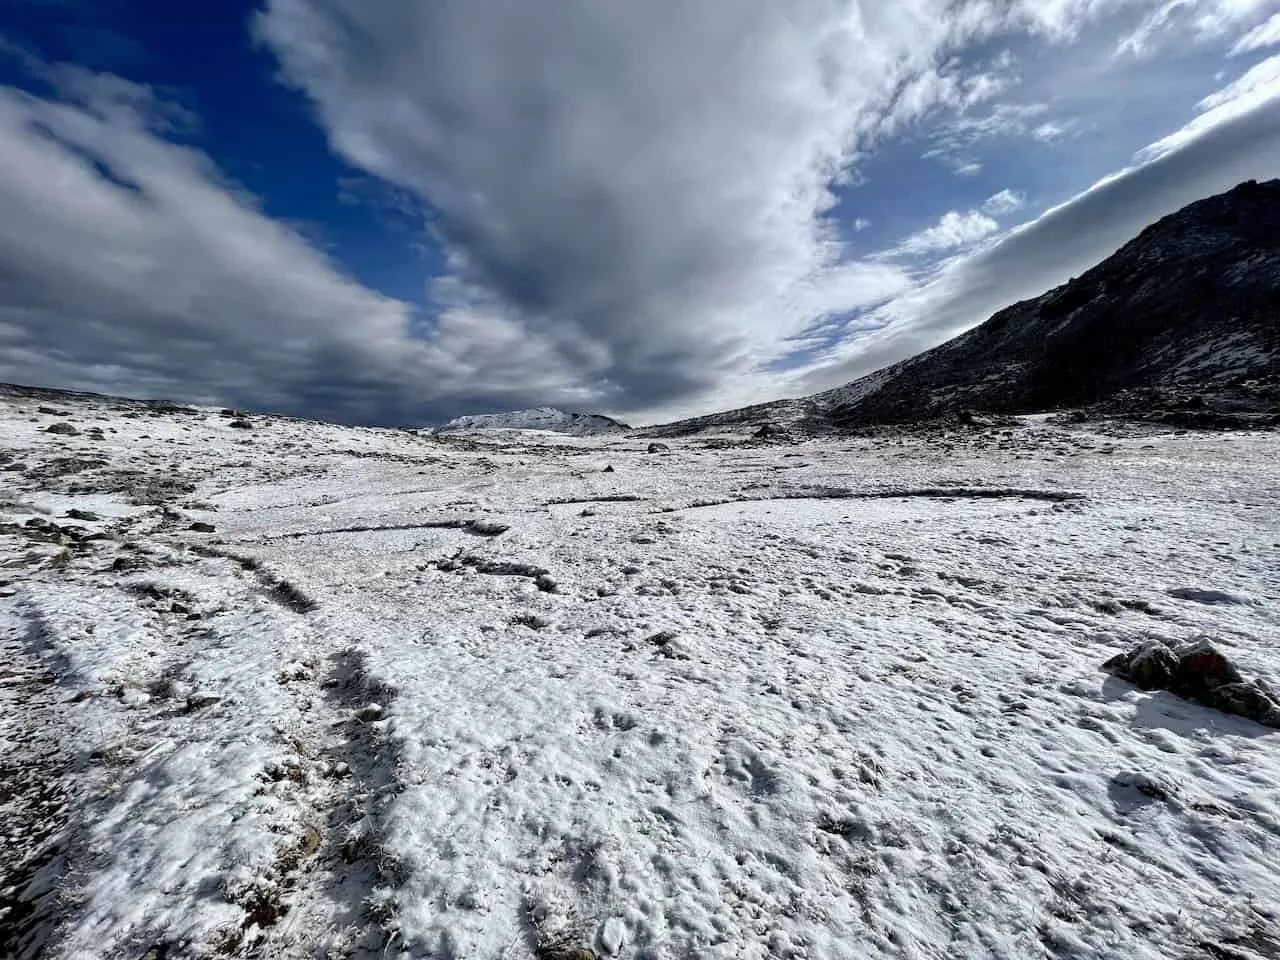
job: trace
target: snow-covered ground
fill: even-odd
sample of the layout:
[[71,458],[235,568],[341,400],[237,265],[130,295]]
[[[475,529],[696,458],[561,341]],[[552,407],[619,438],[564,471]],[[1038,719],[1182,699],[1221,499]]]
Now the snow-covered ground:
[[[1036,417],[1011,430],[762,445],[689,437],[652,456],[641,439],[453,438],[253,417],[247,430],[215,411],[153,413],[103,400],[40,414],[37,399],[0,399],[0,957],[171,959],[188,956],[513,958],[1266,957],[1280,956],[1280,732],[1109,677],[1099,663],[1140,640],[1210,637],[1250,676],[1280,680],[1280,434],[1187,434],[1056,425]],[[65,421],[78,435],[45,432]]]

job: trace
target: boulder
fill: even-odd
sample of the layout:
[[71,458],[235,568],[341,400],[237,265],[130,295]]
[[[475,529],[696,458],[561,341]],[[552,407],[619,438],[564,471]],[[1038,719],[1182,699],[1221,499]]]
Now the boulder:
[[80,431],[70,423],[64,422],[59,422],[51,425],[45,428],[45,432],[57,435],[74,436],[78,435]]
[[1153,641],[1118,655],[1103,663],[1103,668],[1116,675],[1133,683],[1144,690],[1169,689],[1179,665],[1179,659],[1169,647],[1157,641]]
[[1104,661],[1103,669],[1146,690],[1166,690],[1220,711],[1246,717],[1266,726],[1280,729],[1280,699],[1262,679],[1247,681],[1228,657],[1206,640],[1198,640],[1174,649],[1159,641],[1151,641]]

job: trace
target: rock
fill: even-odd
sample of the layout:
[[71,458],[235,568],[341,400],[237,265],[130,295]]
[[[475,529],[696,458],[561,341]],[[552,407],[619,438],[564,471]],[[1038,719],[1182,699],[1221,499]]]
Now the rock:
[[661,453],[670,451],[670,447],[666,444],[658,442],[653,442],[648,445],[646,452],[650,454]]
[[496,536],[505,532],[510,529],[509,525],[497,521],[485,519],[470,520],[466,525],[465,529],[471,533],[483,536]]
[[535,580],[535,586],[541,591],[551,593],[558,593],[558,582],[549,574],[544,573],[538,576]]
[[1179,649],[1177,667],[1170,689],[1184,696],[1198,698],[1223,685],[1242,683],[1243,677],[1227,657],[1206,641],[1201,640]]
[[611,473],[615,472],[615,471],[612,465],[608,465],[603,468],[602,472],[607,473]]
[[786,429],[771,423],[765,423],[752,433],[753,438],[762,439],[784,437],[788,435]]
[[1145,690],[1163,689],[1221,711],[1245,717],[1269,727],[1280,728],[1280,700],[1266,683],[1259,679],[1246,681],[1236,666],[1207,640],[1199,640],[1172,650],[1161,642],[1151,642],[1112,657],[1103,664],[1103,668]]
[[41,414],[56,416],[66,416],[71,415],[69,411],[59,409],[51,406],[43,405],[37,407],[37,412]]
[[525,626],[535,630],[539,630],[551,625],[551,620],[545,616],[529,613],[522,613],[512,617],[511,622],[516,625]]
[[1127,653],[1117,655],[1104,663],[1103,667],[1117,676],[1127,680],[1144,690],[1168,689],[1179,666],[1179,659],[1167,645],[1154,640]]
[[1212,694],[1213,704],[1217,709],[1252,719],[1263,725],[1274,728],[1280,728],[1280,704],[1260,681],[1256,680],[1250,683],[1225,684],[1215,689]]
[[79,435],[80,431],[76,427],[69,423],[65,422],[59,422],[46,427],[44,432],[57,435],[74,436]]
[[197,521],[190,524],[189,530],[200,533],[211,533],[215,532],[215,525],[202,521]]
[[360,709],[356,714],[356,718],[363,722],[372,722],[382,719],[385,713],[385,709],[381,704],[375,703],[370,703]]
[[222,700],[222,696],[207,690],[199,690],[194,692],[187,698],[186,705],[187,711],[192,712],[216,704]]
[[92,522],[101,520],[100,516],[92,512],[74,508],[66,511],[65,516],[70,519]]
[[252,429],[252,424],[247,420],[240,417],[229,422],[228,427],[247,430]]

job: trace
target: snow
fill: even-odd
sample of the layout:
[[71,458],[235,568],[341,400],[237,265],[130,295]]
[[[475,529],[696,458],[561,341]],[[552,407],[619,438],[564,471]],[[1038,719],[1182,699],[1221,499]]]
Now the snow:
[[[1274,954],[1280,894],[1280,764],[1275,731],[1164,693],[1143,693],[1098,669],[1109,656],[1143,642],[1211,638],[1249,677],[1280,680],[1280,434],[1203,434],[1025,419],[1013,430],[756,445],[731,434],[680,441],[658,457],[628,437],[451,439],[255,416],[252,431],[231,430],[216,412],[153,415],[103,401],[75,401],[69,418],[36,415],[36,400],[0,398],[1,467],[0,526],[0,737],[4,748],[0,862],[0,955],[135,958],[161,944],[176,956],[531,958],[581,948],[601,957],[1161,957]],[[55,418],[104,427],[103,440],[42,433]],[[139,497],[127,470],[192,485]],[[42,539],[33,517],[104,537]],[[59,799],[36,828],[34,788],[52,781]],[[99,514],[96,523],[64,518],[75,507]]]

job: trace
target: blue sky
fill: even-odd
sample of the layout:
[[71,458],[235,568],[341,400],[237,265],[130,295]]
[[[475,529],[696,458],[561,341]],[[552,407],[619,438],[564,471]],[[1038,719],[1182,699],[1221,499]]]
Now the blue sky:
[[944,340],[1004,306],[1077,275],[1158,216],[1243,179],[1280,176],[1280,2],[1250,0],[905,0],[894,5],[846,0],[741,0],[737,3],[468,0],[200,0],[180,5],[144,0],[13,0],[0,14],[0,379],[254,407],[358,422],[427,423],[460,413],[549,404],[649,421],[826,389]]

